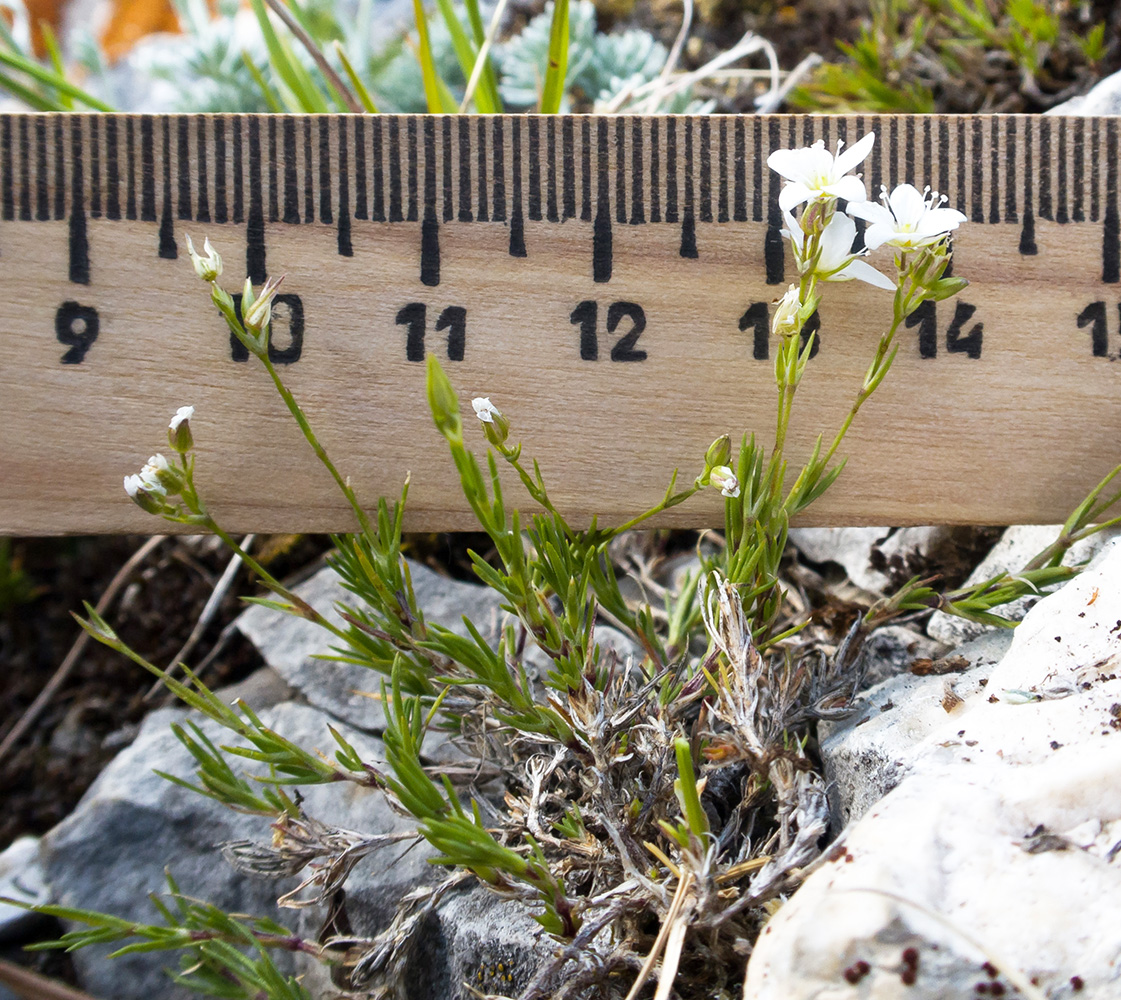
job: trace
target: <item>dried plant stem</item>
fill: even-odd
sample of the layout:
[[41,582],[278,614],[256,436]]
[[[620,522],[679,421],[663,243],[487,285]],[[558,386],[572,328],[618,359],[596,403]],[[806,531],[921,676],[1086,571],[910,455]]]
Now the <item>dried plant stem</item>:
[[[243,560],[242,552],[235,552],[222,575],[216,584],[187,640],[171,660],[167,668],[167,676],[171,676],[179,664],[187,659],[214,617],[223,599],[232,585]],[[164,678],[159,678],[144,696],[144,701],[150,701],[164,685]],[[241,543],[241,551],[248,551],[255,537],[251,534],[246,536]]]
[[312,57],[323,74],[342,99],[351,113],[360,114],[364,113],[364,108],[351,92],[349,88],[327,60],[321,49],[288,10],[280,0],[264,0],[269,8],[276,14],[289,30],[301,43]]
[[[58,690],[63,685],[78,662],[89,640],[89,634],[83,630],[70,649],[63,661],[39,694],[0,743],[0,760],[4,759],[11,749],[25,734],[36,721]],[[109,583],[96,606],[97,613],[103,615],[122,588],[129,582],[137,569],[168,536],[156,535],[148,539],[126,562]]]
[[15,995],[26,1000],[97,1000],[92,995],[46,977],[31,969],[0,959],[0,984],[14,991]]
[[479,50],[459,108],[459,113],[464,113],[467,108],[487,64],[490,49],[497,32],[508,0],[498,0],[494,11],[483,43]]
[[[636,1000],[664,949],[666,949],[674,933],[684,908],[688,892],[692,885],[694,878],[691,872],[686,871],[680,880],[670,908],[665,918],[661,929],[634,983],[624,1000]],[[677,962],[680,957],[680,944],[678,944],[677,960],[673,962],[675,975]],[[673,975],[668,977],[672,984]],[[662,980],[667,979],[663,973]],[[658,991],[661,993],[661,984]]]

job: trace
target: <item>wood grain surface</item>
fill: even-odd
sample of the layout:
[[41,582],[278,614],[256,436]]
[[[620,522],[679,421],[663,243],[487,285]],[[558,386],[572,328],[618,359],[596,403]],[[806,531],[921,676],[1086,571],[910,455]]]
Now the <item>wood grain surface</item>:
[[[166,444],[166,423],[179,405],[196,406],[197,477],[212,513],[231,531],[320,531],[353,528],[353,520],[256,361],[240,359],[186,256],[184,235],[210,239],[225,258],[224,287],[286,275],[274,322],[274,358],[339,467],[371,506],[412,474],[409,528],[438,531],[471,527],[447,451],[425,408],[423,358],[436,352],[461,395],[469,437],[483,451],[469,399],[486,394],[508,416],[527,457],[537,458],[557,505],[577,522],[623,520],[660,498],[674,468],[692,480],[713,437],[774,431],[774,386],[767,316],[795,270],[779,234],[778,179],[764,164],[770,149],[877,133],[876,148],[861,170],[871,191],[906,180],[935,186],[971,219],[955,235],[954,272],[972,282],[960,296],[912,318],[891,376],[861,413],[844,450],[850,462],[834,489],[808,513],[805,524],[1057,522],[1121,458],[1118,120],[1010,117],[401,117],[0,115],[0,531],[10,534],[153,531],[161,525],[127,500],[120,482]],[[847,409],[891,311],[891,294],[854,282],[828,286],[820,311],[820,349],[798,394],[788,455],[798,463],[821,430],[831,433]],[[718,525],[721,498],[710,494],[672,510],[662,524]]]

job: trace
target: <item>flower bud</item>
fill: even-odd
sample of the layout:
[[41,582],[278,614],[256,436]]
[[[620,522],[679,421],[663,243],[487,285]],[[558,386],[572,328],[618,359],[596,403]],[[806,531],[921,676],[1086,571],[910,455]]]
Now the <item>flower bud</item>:
[[778,301],[776,310],[772,318],[772,333],[784,339],[795,336],[800,332],[802,326],[801,311],[801,305],[798,288],[794,285],[790,285],[788,290],[782,298]]
[[458,401],[454,389],[436,358],[430,354],[427,360],[427,373],[426,386],[429,405],[437,428],[449,441],[462,442],[462,425],[459,413]]
[[736,476],[728,466],[722,465],[712,469],[709,476],[709,484],[720,490],[723,496],[730,498],[740,497],[740,485]]
[[247,278],[246,287],[247,297],[243,291],[242,310],[242,319],[247,332],[258,336],[267,329],[271,319],[271,307],[281,282],[284,278],[276,279],[269,278],[266,282],[258,296],[252,300],[247,307],[246,303],[252,294],[251,284]]
[[726,466],[731,456],[731,442],[729,437],[726,433],[713,442],[706,451],[705,460],[705,468],[711,470],[718,466]]
[[144,510],[151,514],[162,514],[168,507],[163,499],[163,490],[153,490],[143,477],[139,473],[124,477],[124,488],[129,497]]
[[139,477],[148,492],[170,495],[179,494],[184,484],[182,473],[171,466],[162,454],[156,454],[151,457],[139,473]]
[[168,436],[170,446],[180,454],[186,454],[193,446],[193,438],[190,427],[189,422],[194,413],[194,406],[183,406],[178,408],[169,425]]
[[485,397],[478,397],[472,400],[472,405],[478,418],[482,423],[485,436],[490,443],[497,448],[503,448],[509,434],[509,422],[499,410],[493,406],[489,398]]
[[223,268],[221,257],[210,244],[208,238],[204,240],[204,249],[205,257],[198,254],[189,235],[186,235],[186,241],[189,255],[192,261],[195,270],[199,277],[206,282],[213,282],[221,275]]

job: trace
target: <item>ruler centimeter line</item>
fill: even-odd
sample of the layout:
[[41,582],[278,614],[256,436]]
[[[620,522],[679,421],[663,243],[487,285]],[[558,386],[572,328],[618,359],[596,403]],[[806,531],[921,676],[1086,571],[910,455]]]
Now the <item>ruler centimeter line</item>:
[[[769,320],[777,290],[794,276],[777,201],[783,180],[765,165],[772,150],[878,136],[861,170],[871,198],[903,181],[938,189],[971,220],[955,234],[955,267],[972,285],[956,301],[926,305],[906,322],[910,345],[850,439],[854,467],[810,520],[828,523],[1056,521],[1121,455],[1121,413],[1114,404],[1120,324],[1121,236],[1118,207],[1119,119],[1010,116],[378,116],[13,114],[0,121],[0,532],[147,530],[116,485],[177,404],[199,405],[200,476],[232,530],[335,530],[351,525],[346,510],[260,381],[246,378],[244,348],[225,334],[185,261],[184,233],[210,237],[226,258],[226,287],[288,272],[275,312],[273,353],[370,503],[414,472],[413,527],[464,528],[471,523],[423,407],[423,359],[436,350],[465,396],[489,394],[509,408],[529,449],[551,460],[550,486],[576,519],[623,519],[660,496],[672,467],[690,470],[716,433],[773,427]],[[801,448],[843,415],[890,309],[890,295],[854,284],[830,290],[813,320],[817,388],[802,390],[808,412],[792,439]],[[665,523],[716,523],[718,497],[675,510]]]

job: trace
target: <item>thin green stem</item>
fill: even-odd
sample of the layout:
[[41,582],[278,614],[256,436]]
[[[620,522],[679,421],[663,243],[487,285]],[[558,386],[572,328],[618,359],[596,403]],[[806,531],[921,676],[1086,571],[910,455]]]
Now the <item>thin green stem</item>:
[[348,481],[342,477],[318,439],[302,410],[291,392],[287,389],[265,350],[259,356],[266,370],[272,379],[276,388],[319,460],[330,473],[357,516],[362,531],[367,537],[374,538],[375,534],[366,513],[362,507]]
[[[865,384],[858,392],[850,409],[821,463],[823,469],[828,465],[845,438],[857,414],[874,390],[875,385],[869,386],[867,378]],[[889,370],[895,355],[889,353],[900,325],[906,317],[897,316],[888,331],[883,336],[878,346],[876,355],[869,372],[878,375],[880,367],[886,365]],[[877,386],[882,376],[876,379]]]
[[267,589],[295,605],[302,616],[325,628],[338,638],[345,642],[349,640],[347,633],[317,611],[305,601],[287,588],[244,549],[240,546],[236,540],[220,527],[210,514],[204,510],[199,511],[204,519],[203,526],[217,535],[230,550],[239,557],[248,568],[258,576]]
[[642,523],[651,517],[683,502],[702,490],[704,486],[693,485],[680,493],[665,497],[661,502],[614,529],[613,533],[618,534],[631,529]]

